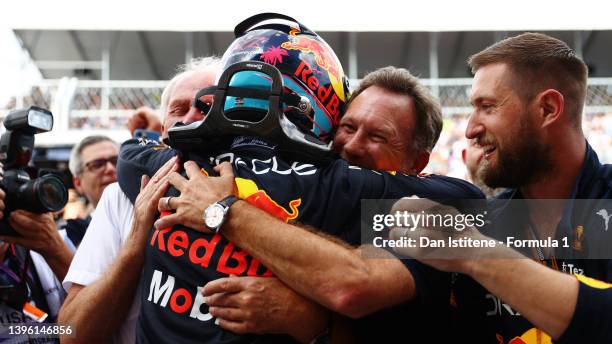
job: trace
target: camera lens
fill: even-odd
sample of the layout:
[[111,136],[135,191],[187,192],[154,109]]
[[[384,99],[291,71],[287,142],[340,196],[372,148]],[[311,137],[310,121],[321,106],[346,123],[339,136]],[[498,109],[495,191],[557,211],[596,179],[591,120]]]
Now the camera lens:
[[68,196],[67,189],[58,177],[51,175],[46,175],[36,179],[34,188],[39,202],[45,211],[59,211],[66,205]]
[[66,205],[68,198],[68,193],[66,187],[58,177],[50,174],[48,174],[33,180],[27,181],[19,187],[16,193],[16,203],[13,209],[22,209],[36,213],[53,212],[61,210]]

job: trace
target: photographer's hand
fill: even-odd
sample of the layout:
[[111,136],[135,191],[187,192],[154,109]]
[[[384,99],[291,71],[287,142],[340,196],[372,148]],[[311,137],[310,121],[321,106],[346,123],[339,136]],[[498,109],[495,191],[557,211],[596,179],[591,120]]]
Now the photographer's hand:
[[9,221],[10,225],[20,236],[1,236],[0,240],[19,245],[37,252],[42,255],[53,271],[59,280],[63,280],[68,270],[73,254],[64,242],[61,237],[54,222],[52,213],[37,214],[23,210],[15,210],[10,214]]

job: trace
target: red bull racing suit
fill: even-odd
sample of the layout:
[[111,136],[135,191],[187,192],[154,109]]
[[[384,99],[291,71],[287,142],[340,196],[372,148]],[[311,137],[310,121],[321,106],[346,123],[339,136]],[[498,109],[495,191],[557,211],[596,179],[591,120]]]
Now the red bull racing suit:
[[[241,196],[246,200],[286,221],[297,221],[315,227],[355,245],[360,243],[360,199],[398,198],[413,195],[426,198],[445,199],[475,199],[483,197],[482,193],[471,184],[461,180],[434,175],[425,177],[396,175],[353,167],[342,160],[336,160],[323,167],[297,161],[286,161],[275,155],[274,147],[258,139],[247,139],[243,137],[232,142],[230,149],[199,154],[190,153],[181,160],[195,160],[207,174],[215,175],[211,167],[226,160],[232,164]],[[137,331],[137,342],[199,343],[204,342],[231,343],[251,343],[290,342],[287,336],[238,335],[224,330],[216,325],[201,294],[201,288],[209,281],[230,275],[245,276],[272,276],[271,271],[220,235],[203,233],[181,226],[170,228],[152,231],[146,249],[144,269],[141,280],[142,302]],[[392,338],[398,327],[414,326],[415,337],[419,333],[425,338],[435,338],[447,331],[428,332],[423,329],[429,324],[448,324],[448,301],[450,293],[450,276],[408,259],[405,264],[412,274],[417,288],[416,299],[411,302],[364,319],[365,326],[371,328],[372,338]],[[139,191],[139,181],[142,174],[151,175],[170,158],[178,154],[176,150],[151,142],[131,140],[122,145],[118,165],[119,185],[133,202]],[[170,189],[167,195],[178,196],[177,190]]]

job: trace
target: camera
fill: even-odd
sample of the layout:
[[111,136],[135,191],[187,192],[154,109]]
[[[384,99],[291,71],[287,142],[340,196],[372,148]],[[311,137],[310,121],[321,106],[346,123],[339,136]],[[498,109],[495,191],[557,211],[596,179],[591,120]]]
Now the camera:
[[53,124],[53,116],[50,111],[33,106],[26,109],[16,110],[9,113],[4,120],[6,131],[0,138],[0,161],[4,166],[4,176],[0,184],[6,195],[4,217],[0,222],[0,234],[7,235],[18,235],[8,224],[7,219],[11,211],[21,209],[36,213],[41,213],[59,211],[66,205],[68,198],[67,189],[59,177],[51,174],[41,175],[31,178],[28,172],[28,165],[31,159],[34,146],[34,135],[52,130]]

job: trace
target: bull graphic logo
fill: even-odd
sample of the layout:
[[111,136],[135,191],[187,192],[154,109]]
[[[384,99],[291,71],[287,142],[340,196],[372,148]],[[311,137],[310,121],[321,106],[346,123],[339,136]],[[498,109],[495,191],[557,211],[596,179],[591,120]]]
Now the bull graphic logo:
[[318,66],[327,71],[330,82],[338,97],[344,102],[344,87],[342,81],[342,76],[344,73],[339,62],[335,56],[330,53],[331,48],[325,48],[324,43],[309,37],[306,35],[301,35],[299,29],[292,29],[289,34],[289,41],[282,43],[281,47],[288,50],[298,50],[305,53],[309,53],[313,55]]
[[285,222],[289,222],[297,218],[299,214],[299,210],[298,209],[301,204],[301,198],[291,200],[288,205],[290,210],[285,209],[284,207],[280,205],[269,196],[265,190],[260,190],[254,181],[237,177],[235,180],[239,194],[239,198],[244,200],[253,205],[265,211],[271,215],[280,219]]
[[605,209],[600,209],[596,214],[601,216],[603,218],[605,225],[605,231],[607,231],[608,230],[609,220],[612,216],[612,214],[608,214],[607,210]]
[[[299,207],[301,204],[301,198],[291,200],[288,205],[290,210],[280,205],[269,196],[265,190],[261,190],[254,181],[247,179],[236,177],[235,180],[236,186],[238,190],[238,197],[255,206],[275,217],[287,223],[297,218],[299,214]],[[199,171],[206,176],[210,176],[208,173],[203,167]]]

